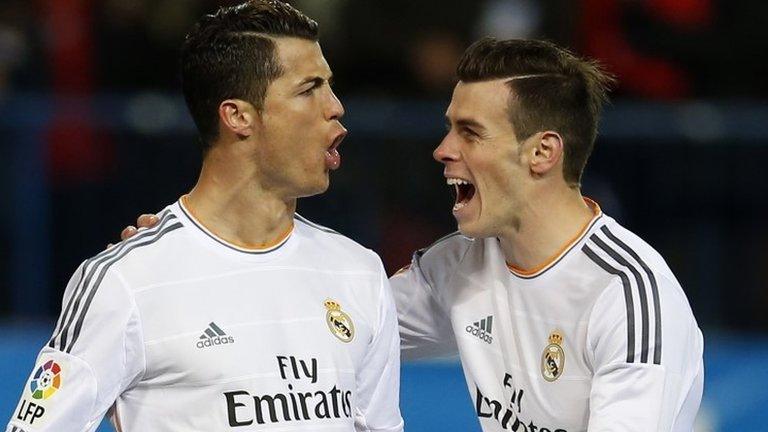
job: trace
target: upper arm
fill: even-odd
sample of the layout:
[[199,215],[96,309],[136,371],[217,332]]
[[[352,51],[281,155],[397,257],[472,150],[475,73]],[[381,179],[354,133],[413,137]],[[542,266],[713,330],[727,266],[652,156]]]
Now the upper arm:
[[431,264],[422,262],[418,252],[414,256],[411,264],[394,275],[390,279],[397,308],[403,359],[411,359],[442,356],[455,354],[457,348],[449,317],[435,290],[443,287],[435,286],[435,281],[428,281],[421,266]]
[[357,388],[355,420],[356,429],[364,431],[389,431],[393,432],[402,431],[403,423],[399,408],[400,350],[400,343],[397,324],[397,314],[389,283],[382,267],[380,277],[380,287],[376,330],[363,361],[357,377]]
[[[690,431],[701,397],[701,384],[703,373],[701,334],[685,299],[675,281],[660,276],[656,281],[659,295],[659,318],[651,307],[647,315],[627,302],[627,296],[637,291],[627,290],[619,280],[606,289],[595,304],[589,321],[588,342],[594,372],[590,400],[589,432],[614,430],[635,431]],[[657,324],[660,328],[658,339],[643,336],[644,326],[651,333]],[[645,318],[651,322],[646,326],[642,325]]]
[[75,273],[66,289],[60,317],[51,339],[40,352],[29,379],[23,389],[19,404],[13,414],[10,425],[30,431],[91,430],[96,428],[104,414],[120,393],[133,383],[143,371],[143,348],[136,309],[130,294],[117,274],[106,270],[96,261],[87,261]]

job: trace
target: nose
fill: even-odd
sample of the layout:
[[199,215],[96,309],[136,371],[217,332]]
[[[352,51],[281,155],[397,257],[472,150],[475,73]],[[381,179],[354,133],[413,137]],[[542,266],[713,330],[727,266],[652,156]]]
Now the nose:
[[449,162],[454,162],[459,160],[460,156],[455,138],[451,132],[448,132],[439,145],[433,152],[433,158],[440,163],[446,164]]
[[344,116],[345,112],[343,105],[335,94],[332,89],[329,88],[326,112],[326,118],[329,120],[340,120]]

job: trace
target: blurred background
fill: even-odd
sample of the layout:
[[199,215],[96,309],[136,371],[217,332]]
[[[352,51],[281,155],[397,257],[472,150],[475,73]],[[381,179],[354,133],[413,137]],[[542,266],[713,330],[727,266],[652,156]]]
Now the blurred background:
[[[706,389],[697,431],[768,430],[768,252],[768,79],[768,2],[711,0],[296,0],[291,2],[320,23],[324,52],[336,75],[336,90],[347,110],[344,122],[351,132],[341,149],[344,161],[325,196],[299,201],[300,214],[338,230],[380,253],[391,273],[409,261],[411,252],[456,229],[450,210],[452,198],[430,153],[444,134],[443,117],[455,81],[454,68],[461,51],[478,37],[545,38],[599,60],[621,80],[601,123],[601,133],[584,180],[584,193],[600,202],[604,211],[638,234],[663,254],[683,285],[706,337]],[[0,255],[0,424],[10,417],[39,349],[50,335],[66,282],[80,261],[99,252],[142,212],[157,211],[189,190],[195,182],[200,163],[194,128],[180,95],[177,71],[178,48],[186,31],[199,16],[231,2],[207,0],[0,0]],[[409,431],[479,431],[459,365],[450,362],[404,364],[402,405]]]

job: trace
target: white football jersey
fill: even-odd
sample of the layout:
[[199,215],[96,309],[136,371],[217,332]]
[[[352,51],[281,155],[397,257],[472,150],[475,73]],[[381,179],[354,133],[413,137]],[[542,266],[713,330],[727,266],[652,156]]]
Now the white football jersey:
[[663,431],[690,432],[700,403],[703,384],[703,338],[682,289],[661,256],[646,243],[600,211],[596,204],[590,202],[596,215],[583,232],[545,266],[525,273],[507,265],[497,238],[471,240],[456,233],[415,254],[412,265],[391,278],[398,308],[403,354],[405,359],[453,354],[458,350],[472,400],[483,431],[570,432],[636,431],[640,432]]
[[241,431],[402,431],[403,424],[399,409],[399,341],[394,303],[379,256],[341,235],[297,216],[292,230],[279,243],[262,250],[244,249],[228,243],[208,231],[178,202],[160,213],[160,224],[85,261],[74,274],[64,294],[62,313],[49,344],[43,348],[6,431],[93,432],[107,411],[118,432]]

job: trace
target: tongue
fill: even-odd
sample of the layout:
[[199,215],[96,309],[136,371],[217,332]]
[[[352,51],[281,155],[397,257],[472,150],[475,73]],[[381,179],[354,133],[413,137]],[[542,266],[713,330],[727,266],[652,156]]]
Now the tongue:
[[335,170],[339,168],[341,161],[341,157],[337,149],[334,148],[325,152],[325,159],[327,168],[331,170]]

